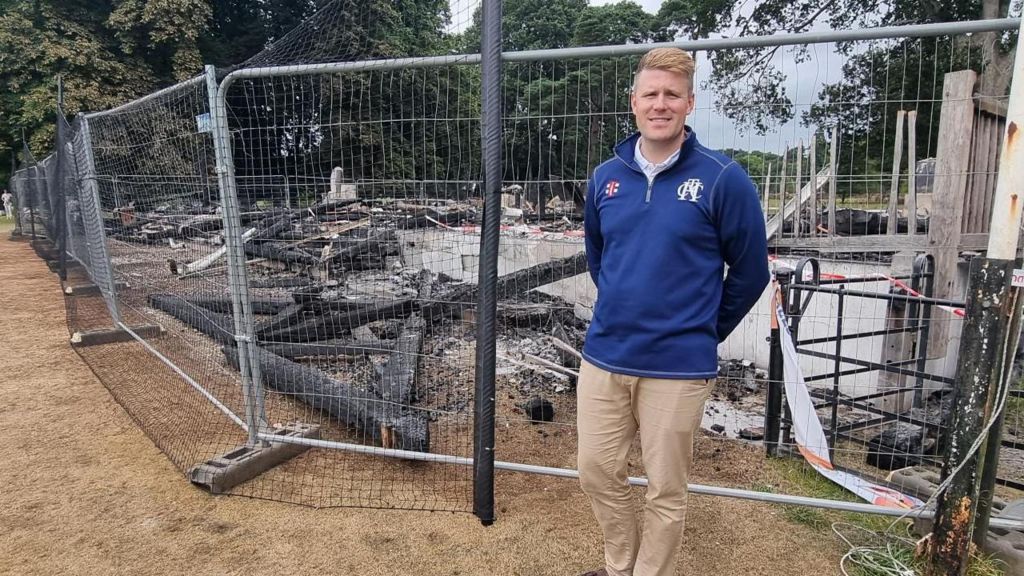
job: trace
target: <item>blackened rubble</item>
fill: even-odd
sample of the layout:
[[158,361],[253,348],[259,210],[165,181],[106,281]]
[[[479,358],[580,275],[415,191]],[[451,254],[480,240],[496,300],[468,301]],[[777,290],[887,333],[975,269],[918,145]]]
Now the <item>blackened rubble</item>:
[[756,368],[750,360],[720,360],[719,364],[717,381],[711,397],[717,399],[725,399],[735,402],[752,395],[763,393],[767,386],[767,372]]
[[[429,422],[472,411],[475,334],[477,286],[408,262],[401,249],[399,235],[418,228],[436,228],[441,235],[477,235],[478,206],[473,203],[442,202],[427,206],[398,201],[362,201],[350,199],[322,203],[308,208],[258,210],[245,214],[241,223],[250,276],[250,308],[255,316],[256,356],[265,386],[315,407],[379,445],[410,450],[430,450]],[[171,256],[163,273],[170,276],[148,295],[147,304],[222,344],[227,365],[238,366],[233,307],[226,289],[226,251],[216,209],[162,206],[144,210],[124,209],[106,221],[110,238],[147,245]],[[564,349],[579,348],[586,325],[575,318],[571,303],[532,290],[586,272],[586,261],[580,252],[550,260],[504,275],[498,280],[500,349],[516,351],[515,371],[501,376],[522,400],[572,391],[578,366]],[[530,213],[503,233],[517,235],[577,230],[579,223],[567,218],[523,229]],[[196,278],[225,292],[195,294]],[[549,343],[557,332],[562,350]]]

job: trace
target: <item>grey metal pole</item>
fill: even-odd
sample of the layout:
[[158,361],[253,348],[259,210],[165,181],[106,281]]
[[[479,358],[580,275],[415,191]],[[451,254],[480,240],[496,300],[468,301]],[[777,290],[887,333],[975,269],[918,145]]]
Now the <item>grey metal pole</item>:
[[9,183],[9,192],[15,196],[14,224],[15,236],[23,237],[24,233],[21,221],[21,210],[24,199],[24,193],[20,191],[21,186],[19,182],[16,188],[17,158],[17,151],[13,146],[10,150],[11,160],[11,165]]
[[90,271],[93,281],[103,292],[114,323],[120,323],[122,319],[119,308],[112,262],[107,245],[101,210],[101,206],[89,122],[87,118],[83,118],[81,124],[84,158],[84,183],[85,189],[80,202],[83,220],[85,224],[87,241],[90,245],[89,251]]
[[[29,219],[31,236],[32,240],[36,240],[35,223],[35,207],[36,187],[34,178],[30,179],[27,172],[32,168],[25,167],[25,181],[23,185],[25,189],[23,195],[27,201],[26,203],[29,210]],[[22,128],[23,156],[23,163],[27,166],[32,155],[28,146],[24,130]]]
[[483,1],[481,43],[482,65],[482,119],[481,123],[484,178],[484,212],[481,235],[476,353],[476,380],[474,420],[474,513],[485,526],[494,522],[494,459],[496,316],[497,259],[500,235],[500,193],[502,172],[501,143],[501,82],[502,2],[498,0]]
[[67,181],[63,174],[67,167],[66,155],[67,123],[63,113],[62,93],[59,89],[56,110],[56,128],[55,165],[54,169],[56,176],[54,180],[55,189],[53,197],[57,200],[51,208],[54,227],[57,237],[55,241],[58,252],[58,274],[61,282],[65,282],[67,278],[67,236],[65,198],[67,193],[65,186]]
[[[926,575],[931,576],[962,575],[966,573],[979,494],[978,465],[986,450],[975,451],[984,439],[981,435],[988,421],[993,417],[994,402],[1000,399],[993,392],[1003,391],[1008,383],[1011,350],[1008,345],[1016,341],[1020,330],[1017,318],[1021,313],[1019,291],[1011,286],[1021,222],[1021,191],[1024,186],[1024,150],[1021,146],[1019,128],[1024,120],[1024,42],[1018,41],[1008,108],[1005,139],[999,169],[986,257],[972,259],[965,321],[960,343],[955,411],[943,469],[943,480],[949,478],[949,486],[940,494],[930,546]],[[993,425],[988,432],[998,440],[999,430]],[[987,525],[976,528],[987,531]]]
[[230,137],[227,122],[225,94],[217,82],[215,66],[209,65],[205,67],[210,111],[210,123],[212,130],[225,231],[225,241],[227,248],[229,290],[231,295],[235,335],[239,350],[238,354],[248,433],[248,444],[253,445],[263,442],[258,435],[267,428],[262,381],[258,365],[251,305],[248,292],[248,283],[240,221],[240,211],[237,200],[234,169]]

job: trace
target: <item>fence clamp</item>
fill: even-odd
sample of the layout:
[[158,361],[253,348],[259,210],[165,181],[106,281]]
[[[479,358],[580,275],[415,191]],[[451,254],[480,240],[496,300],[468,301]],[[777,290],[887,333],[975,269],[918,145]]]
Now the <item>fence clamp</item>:
[[234,335],[234,338],[236,342],[248,343],[252,343],[252,339],[249,336],[245,335]]

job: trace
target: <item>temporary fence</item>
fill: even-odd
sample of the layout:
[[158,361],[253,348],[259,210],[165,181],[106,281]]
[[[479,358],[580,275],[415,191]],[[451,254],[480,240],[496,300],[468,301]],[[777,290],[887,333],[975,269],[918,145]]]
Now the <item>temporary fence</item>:
[[[570,477],[575,475],[575,393],[582,345],[597,294],[586,270],[581,222],[585,179],[631,129],[630,88],[642,44],[497,53],[500,29],[481,28],[482,54],[378,59],[372,41],[345,57],[344,34],[310,41],[353,16],[335,4],[238,69],[205,73],[122,106],[58,122],[56,153],[37,164],[28,157],[12,179],[22,236],[47,237],[40,254],[60,261],[73,345],[114,396],[189,479],[214,491],[314,505],[475,511],[486,523],[494,520],[492,468]],[[719,67],[747,58],[751,67],[717,103],[700,89],[717,80],[699,72],[697,105],[690,122],[699,141],[730,156],[750,174],[762,194],[774,267],[801,366],[834,463],[851,473],[927,500],[927,488],[889,471],[918,465],[921,478],[939,469],[951,397],[965,278],[957,274],[956,259],[987,231],[980,225],[950,235],[948,219],[990,201],[1003,97],[952,94],[963,70],[986,70],[970,35],[1018,29],[1015,19],[676,43]],[[779,333],[773,330],[772,288],[720,349],[720,371],[698,443],[696,492],[891,514],[904,512],[866,504],[809,498],[801,483],[763,458],[798,450],[783,401]],[[1021,489],[1019,389],[1013,393],[1004,422],[1006,456],[997,467],[1003,485]],[[951,142],[954,115],[980,127],[967,148],[992,150],[957,168],[952,158],[972,158]],[[950,202],[951,180],[970,179]],[[774,85],[775,100],[751,99]],[[850,58],[841,73],[836,55]]]

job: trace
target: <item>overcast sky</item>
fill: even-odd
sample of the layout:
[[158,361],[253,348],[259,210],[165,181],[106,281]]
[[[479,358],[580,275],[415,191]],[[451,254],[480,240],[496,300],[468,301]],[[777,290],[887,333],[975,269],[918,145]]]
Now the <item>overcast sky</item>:
[[[762,136],[738,129],[734,124],[714,110],[714,93],[701,88],[703,81],[709,77],[711,70],[706,54],[697,53],[697,107],[688,122],[694,128],[702,142],[712,148],[736,148],[780,152],[786,146],[795,146],[802,138],[806,144],[812,131],[799,125],[799,118],[817,99],[817,94],[823,84],[837,81],[840,76],[840,69],[844,59],[833,51],[832,45],[811,45],[811,57],[808,61],[796,64],[790,51],[781,50],[776,54],[773,64],[787,74],[786,90],[794,106],[795,119],[774,131]],[[471,20],[473,11],[479,4],[479,0],[451,0],[453,30],[463,30]],[[635,0],[646,12],[657,13],[662,0]],[[600,5],[615,3],[620,0],[590,0],[591,5]],[[741,3],[741,10],[749,10],[757,0],[746,0]]]

